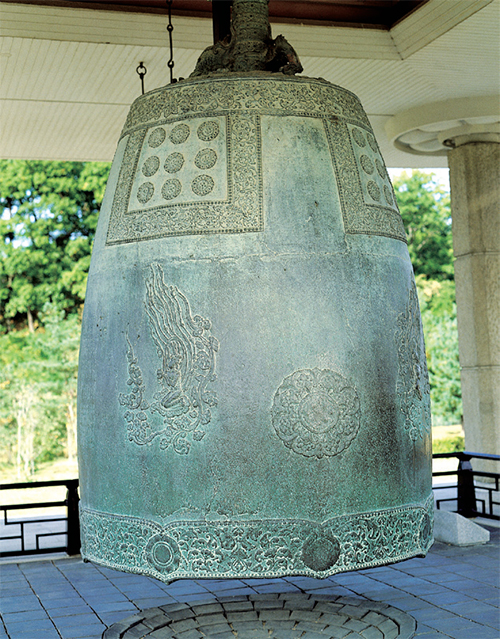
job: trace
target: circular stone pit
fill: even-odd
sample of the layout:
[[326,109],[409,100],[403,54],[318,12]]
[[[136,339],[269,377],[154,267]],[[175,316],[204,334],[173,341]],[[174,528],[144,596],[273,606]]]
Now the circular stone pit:
[[309,595],[301,593],[283,593],[229,597],[185,603],[170,604],[145,610],[112,625],[103,634],[103,639],[179,639],[185,638],[236,639],[364,639],[368,638],[389,639],[409,639],[415,635],[416,621],[409,615],[386,604],[353,597]]

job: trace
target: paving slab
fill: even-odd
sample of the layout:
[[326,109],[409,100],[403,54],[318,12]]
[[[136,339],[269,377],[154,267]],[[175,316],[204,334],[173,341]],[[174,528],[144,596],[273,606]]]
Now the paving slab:
[[82,614],[90,613],[94,610],[90,606],[85,603],[83,603],[71,607],[59,608],[47,610],[47,612],[50,616],[50,618],[54,620],[59,617],[63,617],[74,616]]
[[34,636],[38,630],[49,630],[54,631],[54,623],[48,618],[45,619],[25,620],[14,622],[6,621],[7,633],[13,634],[25,632],[26,633],[31,632]]
[[[302,636],[297,629],[299,622],[306,633],[301,639],[312,639],[317,633],[314,618],[306,613],[317,611],[323,615],[319,621],[335,623],[337,636],[377,639],[381,627],[390,632],[397,620],[386,617],[388,606],[417,621],[416,639],[496,639],[500,636],[499,603],[499,568],[500,528],[490,527],[490,542],[480,547],[455,547],[436,542],[425,559],[412,559],[395,565],[342,574],[323,580],[306,577],[289,577],[281,579],[210,580],[179,580],[168,585],[149,577],[123,573],[62,556],[27,563],[15,559],[0,564],[0,606],[5,624],[0,623],[0,639],[99,639],[107,628],[106,636],[115,625],[132,618],[136,626],[147,618],[159,623],[158,615],[171,614],[177,621],[203,619],[215,614],[206,636],[230,639],[232,631],[228,624],[230,619],[242,624],[238,639],[247,636],[256,639],[255,617],[274,625],[276,638],[291,639]],[[143,624],[152,639],[166,639],[174,636],[171,628]],[[181,639],[202,638],[199,627],[186,627],[178,632]],[[339,609],[352,613],[356,611],[353,600],[373,607],[361,614],[340,616]],[[297,617],[290,627],[290,620],[295,612]],[[323,632],[319,636],[327,639],[328,635]],[[363,629],[355,621],[365,623]],[[241,613],[253,613],[251,618]],[[354,623],[346,626],[346,619]]]
[[[232,609],[234,602],[227,602],[228,608],[221,602],[221,610],[215,613],[189,617],[181,621],[170,618],[168,606],[142,612],[109,628],[106,632],[106,639],[136,639],[136,637],[156,637],[156,632],[144,632],[145,617],[153,617],[159,621],[162,611],[165,616],[166,625],[162,626],[162,634],[168,635],[168,627],[173,631],[175,637],[182,637],[184,631],[201,632],[200,636],[215,637],[222,639],[238,637],[274,637],[314,639],[319,636],[323,639],[344,637],[370,639],[388,638],[396,635],[402,639],[410,639],[415,629],[415,620],[408,615],[389,606],[358,598],[337,597],[338,608],[334,608],[334,602],[329,603],[333,610],[342,609],[346,614],[325,614],[322,609],[327,602],[319,602],[312,596],[303,591],[300,596],[304,600],[313,602],[313,611],[304,607],[293,610],[293,604],[299,604],[299,599],[296,593],[291,594],[292,600],[288,602],[271,593],[265,597],[254,597],[242,596],[242,600],[252,606],[252,610],[236,612]],[[367,621],[359,621],[362,616]],[[283,602],[289,606],[283,607]],[[179,611],[185,613],[186,609]],[[357,633],[363,631],[364,635]]]

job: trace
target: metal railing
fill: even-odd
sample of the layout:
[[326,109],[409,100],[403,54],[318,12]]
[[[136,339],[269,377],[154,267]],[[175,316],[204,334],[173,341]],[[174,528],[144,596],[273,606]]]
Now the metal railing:
[[[80,538],[78,504],[79,500],[78,491],[79,479],[62,480],[0,484],[0,490],[40,488],[44,487],[63,486],[67,488],[66,499],[61,501],[42,502],[19,504],[0,505],[0,511],[3,511],[3,527],[19,533],[0,537],[0,542],[9,541],[11,545],[14,540],[19,540],[20,548],[16,550],[0,551],[0,557],[42,554],[58,552],[65,552],[69,555],[80,554]],[[14,511],[61,507],[66,506],[66,516],[42,517],[30,519],[9,518],[9,511]],[[46,523],[59,521],[68,522],[64,531],[34,533],[35,547],[29,547],[27,541],[27,533],[35,527]],[[66,535],[66,545],[62,545],[46,547],[41,547],[40,541],[45,538],[58,536]]]
[[[458,462],[457,470],[433,472],[433,477],[442,476],[457,476],[457,496],[436,500],[436,508],[440,509],[442,503],[453,501],[457,502],[456,512],[467,518],[482,517],[491,519],[500,520],[500,516],[494,512],[494,506],[500,507],[500,502],[494,500],[494,495],[499,493],[500,473],[472,470],[471,458],[494,461],[500,461],[500,455],[495,455],[463,451],[465,452],[441,453],[433,454],[433,459],[440,458],[457,458]],[[491,481],[491,485],[483,484],[479,487],[474,483],[476,478],[485,478]],[[448,490],[456,484],[440,486],[433,486],[433,490]],[[477,497],[477,491],[485,491],[486,498]]]
[[[0,505],[0,511],[3,511],[3,527],[7,529],[19,526],[18,533],[0,537],[0,542],[19,540],[20,548],[16,550],[0,551],[0,557],[65,552],[69,555],[79,554],[80,547],[78,479],[4,484],[0,485],[0,490],[37,488],[59,486],[65,486],[67,490],[66,499],[61,501],[41,502],[18,504]],[[456,470],[433,472],[433,477],[444,476],[457,476],[456,484],[432,487],[434,491],[445,490],[456,487],[458,496],[435,500],[438,510],[443,502],[457,501],[457,513],[469,518],[478,516],[500,520],[500,516],[494,512],[495,507],[500,508],[500,502],[494,500],[500,489],[500,473],[473,470],[470,459],[500,461],[500,455],[465,452],[435,453],[432,458],[457,458],[458,466]],[[9,511],[14,511],[61,507],[66,506],[66,516],[42,517],[30,519],[9,518]],[[35,547],[27,547],[27,533],[30,527],[51,522],[67,522],[65,531],[34,533]],[[41,547],[40,542],[43,538],[66,535],[66,545]],[[491,479],[491,485],[475,486],[475,477]],[[485,491],[486,499],[477,497],[477,491]]]

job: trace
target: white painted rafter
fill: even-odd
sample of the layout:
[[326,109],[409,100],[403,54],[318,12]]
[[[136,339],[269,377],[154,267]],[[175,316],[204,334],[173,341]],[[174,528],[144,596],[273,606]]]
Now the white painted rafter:
[[[9,3],[0,3],[0,54],[1,116],[0,156],[81,159],[111,159],[119,132],[130,103],[140,94],[140,83],[135,70],[141,60],[147,66],[146,91],[168,84],[169,74],[166,63],[169,57],[165,15],[157,15]],[[399,112],[432,102],[465,97],[490,95],[498,92],[500,51],[500,0],[430,0],[390,31],[273,23],[273,35],[283,33],[299,53],[304,66],[304,75],[323,78],[352,90],[360,97],[377,132],[383,153],[390,165],[422,166],[422,161],[393,148],[384,130],[385,121]],[[212,41],[210,20],[175,16],[175,77],[187,77],[193,69],[200,51]],[[427,166],[445,164],[445,159],[434,159]]]

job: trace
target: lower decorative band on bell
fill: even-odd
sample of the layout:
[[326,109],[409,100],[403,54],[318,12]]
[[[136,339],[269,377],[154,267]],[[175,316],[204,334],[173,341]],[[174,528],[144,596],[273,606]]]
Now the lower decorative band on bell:
[[372,512],[338,516],[321,523],[302,520],[277,519],[216,521],[194,520],[176,521],[163,526],[155,522],[134,517],[103,513],[80,506],[83,558],[118,570],[149,575],[164,581],[170,581],[181,578],[265,578],[289,575],[302,575],[324,578],[337,573],[393,563],[419,555],[425,555],[432,544],[433,498],[432,493],[424,504],[403,506]]

